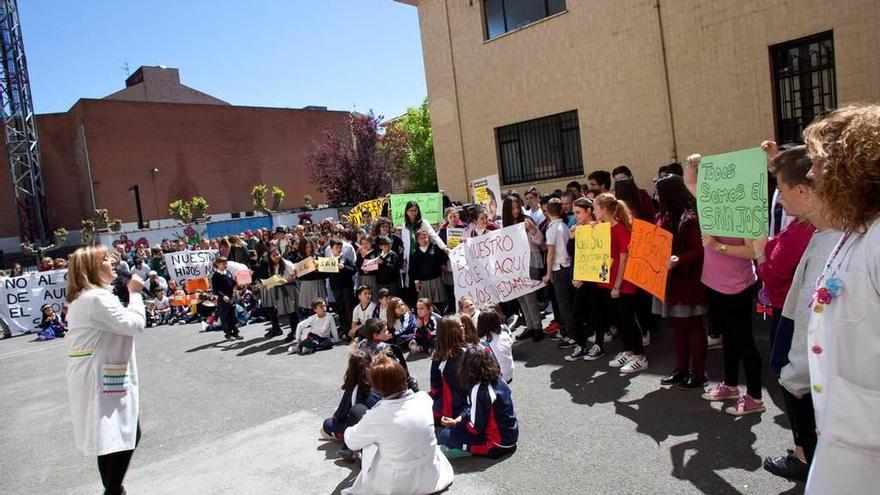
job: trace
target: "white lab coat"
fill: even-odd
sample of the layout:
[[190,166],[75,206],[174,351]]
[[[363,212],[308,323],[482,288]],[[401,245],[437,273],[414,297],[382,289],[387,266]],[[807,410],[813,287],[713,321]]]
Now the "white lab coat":
[[123,306],[115,295],[102,287],[85,291],[70,304],[67,319],[69,330],[65,338],[68,351],[67,378],[74,432],[75,444],[86,456],[98,456],[135,448],[139,409],[138,380],[134,341],[134,336],[142,333],[146,323],[144,303],[140,293],[131,293],[128,307]]
[[352,449],[363,449],[361,471],[353,485],[341,493],[348,495],[383,495],[402,494],[413,495],[434,493],[443,490],[453,482],[453,468],[438,447],[434,431],[434,420],[432,410],[433,401],[426,392],[409,393],[400,399],[383,399],[367,412],[358,424],[345,430],[344,436],[346,445]]
[[866,234],[852,236],[825,274],[827,279],[838,264],[836,275],[842,283],[842,289],[820,313],[812,312],[808,332],[808,355],[812,396],[819,435],[817,447],[805,492],[812,495],[874,493],[877,488],[876,474],[880,465],[880,384],[880,328],[877,323],[880,305],[880,220],[874,222]]

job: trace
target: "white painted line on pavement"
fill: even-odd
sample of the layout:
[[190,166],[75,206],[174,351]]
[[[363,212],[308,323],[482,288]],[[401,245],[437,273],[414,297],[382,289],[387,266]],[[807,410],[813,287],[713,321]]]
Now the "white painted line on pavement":
[[8,357],[13,357],[46,350],[50,348],[56,347],[63,344],[63,341],[53,342],[55,343],[43,344],[41,343],[39,347],[35,348],[21,349],[3,354],[0,354],[0,360]]

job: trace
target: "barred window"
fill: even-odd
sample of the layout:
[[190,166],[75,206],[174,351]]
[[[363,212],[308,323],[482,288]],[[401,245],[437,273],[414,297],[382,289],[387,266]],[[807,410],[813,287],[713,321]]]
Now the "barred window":
[[831,31],[770,47],[773,67],[775,115],[778,143],[802,142],[802,132],[820,113],[837,107],[834,55],[833,33]]
[[487,39],[491,39],[500,35],[544,18],[561,12],[566,9],[565,0],[483,0],[486,32]]
[[505,185],[583,175],[584,171],[583,166],[577,109],[567,112],[496,128],[495,130],[502,181]]

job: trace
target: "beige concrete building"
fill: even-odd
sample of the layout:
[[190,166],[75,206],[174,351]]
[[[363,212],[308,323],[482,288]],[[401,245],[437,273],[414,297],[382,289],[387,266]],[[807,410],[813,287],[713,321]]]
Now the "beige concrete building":
[[427,83],[432,114],[439,185],[455,198],[464,198],[469,180],[498,172],[504,190],[535,185],[545,191],[577,179],[585,183],[588,172],[628,164],[644,188],[662,164],[682,160],[690,153],[710,154],[757,146],[764,138],[790,142],[822,110],[856,101],[880,101],[880,0],[482,0],[397,0],[418,8]]

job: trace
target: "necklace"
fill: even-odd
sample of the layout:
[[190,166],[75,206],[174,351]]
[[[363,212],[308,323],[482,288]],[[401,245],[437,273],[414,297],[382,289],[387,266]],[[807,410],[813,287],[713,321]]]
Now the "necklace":
[[[838,259],[839,255],[847,243],[851,236],[851,232],[847,231],[842,237],[830,255],[822,272],[818,278],[815,285],[816,289],[811,305],[812,309],[815,313],[822,313],[826,306],[830,305],[835,297],[843,290],[843,284],[840,279],[836,275],[842,263],[842,258]],[[826,274],[830,275],[826,278]]]

